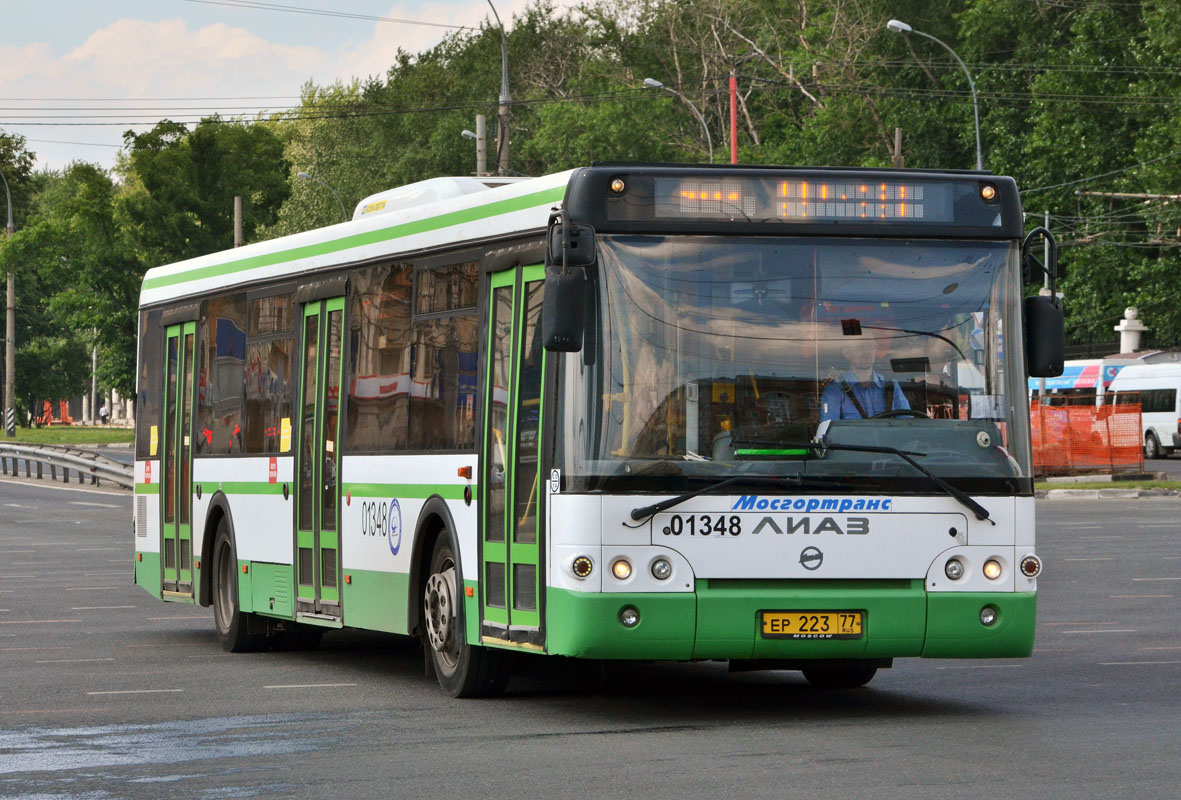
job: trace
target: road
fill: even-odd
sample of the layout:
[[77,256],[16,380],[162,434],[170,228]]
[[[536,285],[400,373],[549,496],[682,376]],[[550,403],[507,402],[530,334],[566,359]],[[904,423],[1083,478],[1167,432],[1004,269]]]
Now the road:
[[1124,501],[1039,501],[1040,553],[1045,561],[1034,658],[983,662],[906,660],[881,673],[866,690],[815,692],[795,673],[729,674],[718,664],[639,664],[609,670],[606,677],[552,665],[511,683],[505,699],[460,702],[443,696],[424,675],[420,651],[408,641],[370,634],[332,633],[317,652],[227,655],[218,648],[209,611],[155,601],[131,584],[130,498],[120,495],[0,481],[0,798],[249,797],[329,798],[455,796],[578,798],[721,797],[1026,798],[1174,798],[1181,775],[1178,686],[1181,640],[1177,627],[1181,566],[1177,498]]

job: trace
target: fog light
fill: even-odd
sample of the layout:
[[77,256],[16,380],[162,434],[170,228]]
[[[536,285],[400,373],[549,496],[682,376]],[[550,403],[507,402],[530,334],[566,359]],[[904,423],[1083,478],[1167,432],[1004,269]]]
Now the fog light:
[[625,559],[621,558],[614,561],[612,565],[612,573],[616,579],[623,581],[629,579],[632,573],[632,565]]
[[672,567],[669,561],[663,558],[658,558],[652,564],[650,569],[652,576],[658,580],[666,580],[672,575]]
[[986,578],[990,580],[995,580],[1000,577],[1002,570],[1001,564],[996,559],[991,559],[986,561],[983,567],[983,572]]
[[574,575],[579,578],[586,578],[593,572],[593,562],[588,556],[582,555],[577,557],[572,561],[571,568]]
[[1020,570],[1022,574],[1028,578],[1033,578],[1040,574],[1042,566],[1039,558],[1034,555],[1027,555],[1020,561]]
[[624,627],[631,628],[635,627],[639,621],[639,613],[636,608],[628,606],[624,608],[620,611],[619,618],[620,622]]
[[948,578],[952,580],[958,580],[964,575],[965,569],[963,564],[960,560],[952,558],[945,565],[945,573]]
[[997,619],[997,610],[991,606],[984,606],[980,612],[980,621],[982,625],[987,626],[993,625]]

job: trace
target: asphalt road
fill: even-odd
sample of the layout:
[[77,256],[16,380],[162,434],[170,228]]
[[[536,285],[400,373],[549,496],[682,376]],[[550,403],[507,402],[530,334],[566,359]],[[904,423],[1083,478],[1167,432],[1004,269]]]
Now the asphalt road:
[[131,584],[130,497],[0,481],[0,798],[386,797],[709,798],[1175,798],[1181,777],[1179,594],[1181,567],[1177,498],[1124,501],[1039,501],[1040,553],[1044,560],[1036,651],[1032,659],[988,661],[899,661],[862,691],[813,691],[797,673],[729,674],[717,664],[630,665],[599,673],[551,664],[511,683],[505,699],[462,702],[445,697],[423,674],[421,653],[408,641],[368,634],[331,633],[317,652],[228,655],[218,648],[209,611],[155,601]]

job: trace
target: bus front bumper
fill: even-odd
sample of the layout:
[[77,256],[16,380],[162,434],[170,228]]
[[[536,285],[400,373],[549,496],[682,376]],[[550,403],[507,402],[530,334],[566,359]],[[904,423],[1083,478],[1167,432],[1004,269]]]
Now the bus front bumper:
[[[860,581],[701,581],[693,593],[591,594],[549,588],[547,594],[547,651],[553,654],[587,658],[661,660],[717,659],[754,660],[847,659],[883,659],[901,657],[956,658],[1026,657],[1032,652],[1036,611],[1036,593],[927,593],[922,580]],[[764,638],[760,629],[763,611],[862,611],[863,635],[854,639],[800,639]],[[621,613],[629,607],[639,612],[639,622],[630,628],[621,623]],[[981,623],[981,610],[987,605],[996,611],[995,621],[987,626]]]

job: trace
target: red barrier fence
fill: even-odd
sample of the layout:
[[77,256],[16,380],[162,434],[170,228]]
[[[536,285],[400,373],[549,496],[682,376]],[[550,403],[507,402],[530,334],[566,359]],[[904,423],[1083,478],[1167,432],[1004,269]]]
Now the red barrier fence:
[[1089,472],[1141,472],[1144,468],[1140,404],[1103,405],[1041,405],[1035,396],[1031,405],[1031,425],[1034,469],[1035,475],[1056,475]]

